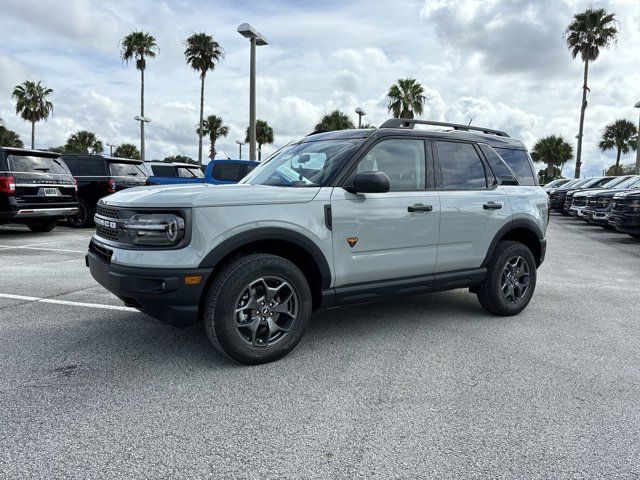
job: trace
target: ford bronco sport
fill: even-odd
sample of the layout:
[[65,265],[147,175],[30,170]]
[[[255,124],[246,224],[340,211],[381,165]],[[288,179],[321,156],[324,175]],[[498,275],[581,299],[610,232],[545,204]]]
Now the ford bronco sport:
[[[528,305],[536,285],[536,270],[544,260],[548,219],[547,194],[531,179],[521,180],[496,152],[496,148],[507,149],[514,157],[529,159],[523,144],[500,131],[460,125],[392,118],[377,129],[357,129],[312,134],[275,152],[236,186],[178,185],[128,189],[102,199],[97,206],[96,229],[85,260],[94,278],[129,305],[172,325],[187,325],[201,318],[214,347],[233,359],[250,364],[272,361],[289,353],[300,340],[314,309],[449,289],[468,288],[488,311],[498,315],[516,315]],[[432,130],[413,128],[428,123]]]

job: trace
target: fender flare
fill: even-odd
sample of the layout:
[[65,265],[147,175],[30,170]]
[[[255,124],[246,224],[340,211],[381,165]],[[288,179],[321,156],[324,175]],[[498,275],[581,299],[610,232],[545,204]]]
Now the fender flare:
[[203,259],[199,264],[199,268],[213,268],[226,256],[235,250],[244,246],[258,241],[271,240],[280,240],[292,243],[304,250],[313,260],[319,269],[321,277],[321,289],[329,289],[331,284],[331,272],[328,261],[323,253],[320,249],[313,241],[303,234],[283,228],[273,227],[263,227],[239,233],[225,240],[213,248]]
[[484,268],[489,262],[493,254],[498,243],[502,237],[511,231],[517,229],[523,229],[528,230],[535,235],[540,243],[542,253],[540,258],[536,258],[536,261],[541,263],[544,258],[545,246],[544,234],[536,222],[530,219],[522,218],[519,219],[515,219],[501,227],[495,235],[490,244],[482,264]]

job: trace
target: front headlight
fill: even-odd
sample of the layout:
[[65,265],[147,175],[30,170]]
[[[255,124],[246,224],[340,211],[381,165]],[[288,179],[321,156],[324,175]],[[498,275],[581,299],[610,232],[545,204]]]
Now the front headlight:
[[185,235],[185,222],[183,218],[174,214],[149,213],[151,214],[135,214],[130,217],[124,222],[123,229],[128,235],[132,243],[139,245],[168,246],[173,245],[180,241]]

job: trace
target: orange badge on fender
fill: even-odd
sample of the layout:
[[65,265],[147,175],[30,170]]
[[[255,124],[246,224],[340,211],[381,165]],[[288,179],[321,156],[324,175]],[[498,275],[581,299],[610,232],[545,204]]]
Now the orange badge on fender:
[[353,248],[357,242],[358,241],[358,237],[349,237],[348,236],[347,241],[351,248]]

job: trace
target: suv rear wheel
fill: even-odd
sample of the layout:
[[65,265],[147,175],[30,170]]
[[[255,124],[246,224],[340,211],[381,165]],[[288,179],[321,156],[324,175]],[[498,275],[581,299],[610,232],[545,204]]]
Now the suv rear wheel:
[[93,219],[92,210],[88,203],[83,200],[78,199],[78,213],[75,215],[67,217],[67,220],[70,226],[76,228],[81,228],[93,226]]
[[312,298],[308,283],[303,273],[291,262],[279,256],[268,254],[251,254],[232,261],[217,275],[210,287],[205,300],[204,319],[207,335],[217,350],[236,361],[248,364],[259,364],[276,360],[288,354],[299,342],[309,322],[312,308]]
[[488,311],[494,314],[502,316],[516,315],[526,308],[533,295],[536,283],[536,264],[533,255],[527,246],[521,243],[512,241],[499,242],[487,267],[487,276],[477,294],[480,304]]

